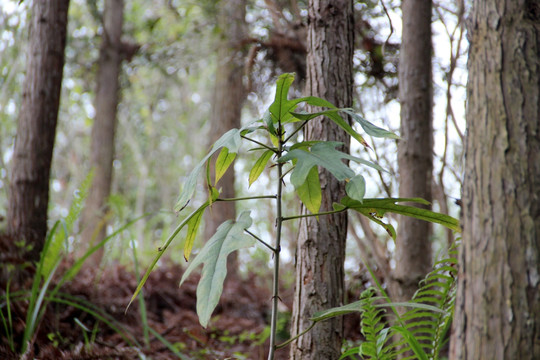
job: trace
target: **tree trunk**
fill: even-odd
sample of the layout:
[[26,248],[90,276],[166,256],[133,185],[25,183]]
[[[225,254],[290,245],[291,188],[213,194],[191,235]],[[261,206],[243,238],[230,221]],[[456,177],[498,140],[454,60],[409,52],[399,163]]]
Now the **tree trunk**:
[[28,251],[24,250],[25,258],[31,261],[38,261],[47,231],[47,212],[49,196],[49,180],[58,114],[64,63],[64,53],[66,42],[67,19],[69,0],[35,0],[32,6],[26,74],[13,158],[13,165],[10,183],[10,196],[7,215],[8,231],[19,239],[23,239],[32,249]]
[[[226,132],[233,128],[239,128],[241,123],[241,111],[247,94],[243,84],[243,76],[245,53],[241,41],[246,38],[246,24],[245,20],[246,8],[246,0],[232,0],[218,2],[218,21],[220,33],[217,55],[218,54],[211,123],[209,134],[210,146]],[[205,239],[209,239],[216,231],[217,227],[227,220],[236,218],[235,202],[218,202],[213,204],[210,210],[206,212],[205,221]],[[221,198],[231,198],[235,196],[235,175],[234,168],[230,168],[216,186],[221,189]],[[228,258],[228,267],[229,275],[234,277],[237,271],[237,252],[233,252]]]
[[[117,123],[117,108],[119,100],[119,79],[123,57],[121,39],[122,33],[124,4],[122,0],[106,0],[103,16],[103,32],[99,58],[95,104],[95,117],[91,137],[91,157],[90,161],[93,174],[93,179],[83,214],[83,228],[81,239],[84,249],[103,240],[106,232],[106,222],[107,209],[106,202],[111,190],[112,176],[112,167],[115,144],[114,140]],[[103,255],[102,247],[93,258],[93,263],[99,263]]]
[[[431,24],[432,2],[424,0],[402,0],[402,42],[400,50],[399,75],[399,95],[401,107],[401,140],[398,145],[399,187],[399,197],[419,197],[432,201],[431,185],[432,181],[433,158],[432,91],[432,64]],[[430,223],[401,215],[398,222],[395,259],[396,263],[390,282],[391,295],[395,301],[409,301],[418,288],[418,283],[432,268],[432,254],[430,238],[431,227]]]
[[540,5],[534,1],[499,0],[495,1],[478,0],[474,2],[468,30],[470,40],[467,120],[468,126],[463,197],[463,242],[460,254],[460,272],[450,359],[540,359],[540,89]]
[[[300,223],[296,259],[296,277],[291,336],[295,336],[310,326],[310,318],[316,311],[342,305],[344,290],[344,271],[343,267],[347,226],[347,216],[343,213],[329,216],[320,216],[318,221],[313,217],[304,218]],[[353,81],[352,64],[354,27],[353,2],[349,0],[310,0],[308,7],[308,45],[306,94],[322,97],[340,107],[352,107]],[[338,359],[341,352],[343,329],[343,320],[339,317],[321,323],[291,345],[290,359]],[[305,136],[306,140],[325,140],[340,141],[345,144],[343,151],[348,151],[349,143],[349,136],[328,119],[312,122],[306,127]],[[322,202],[321,211],[332,211],[332,203],[337,201],[345,195],[345,187],[334,178],[329,172],[323,171],[320,176],[322,191]]]

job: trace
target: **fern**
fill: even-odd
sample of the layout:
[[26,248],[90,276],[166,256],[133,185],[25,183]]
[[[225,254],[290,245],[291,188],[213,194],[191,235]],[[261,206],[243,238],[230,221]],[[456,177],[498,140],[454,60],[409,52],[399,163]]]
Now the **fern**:
[[[344,306],[323,311],[317,314],[312,320],[316,322],[325,320],[331,317],[338,316],[357,311],[361,312],[361,331],[366,339],[360,346],[348,349],[341,355],[340,360],[359,355],[364,359],[395,359],[400,355],[412,353],[414,355],[405,355],[404,359],[434,360],[439,358],[439,353],[448,340],[447,334],[450,328],[455,303],[457,284],[456,278],[457,272],[457,249],[459,244],[457,241],[449,250],[447,257],[434,263],[434,268],[420,283],[420,287],[410,302],[400,303],[393,303],[368,267],[378,288],[369,288],[363,292],[359,301]],[[396,317],[393,326],[388,326],[385,317],[385,307],[391,308]],[[395,308],[399,306],[409,308],[402,316]],[[375,296],[377,289],[383,296]],[[377,302],[383,300],[382,304]]]
[[385,326],[384,316],[386,311],[385,309],[375,306],[374,301],[375,288],[369,288],[362,293],[361,298],[365,300],[365,304],[361,316],[361,331],[365,338],[365,340],[359,348],[359,353],[362,358],[375,359],[380,360],[393,359],[395,356],[392,350],[393,346],[385,346],[389,339],[391,329]]
[[[409,304],[431,305],[440,311],[431,311],[427,308],[419,307],[412,307],[400,317],[402,325],[394,328],[406,340],[414,338],[417,345],[408,340],[400,352],[413,351],[415,355],[405,359],[414,359],[418,357],[417,351],[423,351],[422,358],[433,359],[438,359],[441,348],[445,345],[448,340],[447,334],[449,330],[454,310],[457,286],[456,278],[457,272],[457,241],[449,250],[448,257],[436,262],[433,269],[420,284],[420,287]],[[421,349],[414,348],[419,345]]]

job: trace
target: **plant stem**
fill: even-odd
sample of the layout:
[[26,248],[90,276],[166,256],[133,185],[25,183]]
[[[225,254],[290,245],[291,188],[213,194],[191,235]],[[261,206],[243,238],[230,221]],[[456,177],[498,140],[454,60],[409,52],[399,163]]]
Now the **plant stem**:
[[248,230],[246,229],[243,230],[247,233],[262,244],[263,245],[269,249],[273,252],[275,253],[275,249],[259,237]]
[[261,146],[265,148],[274,152],[274,153],[278,153],[278,149],[277,151],[276,149],[266,145],[265,144],[258,141],[242,135],[241,137],[245,139]]
[[296,215],[282,218],[282,221],[292,220],[302,218],[318,216],[323,215],[328,215],[340,213],[349,209],[346,206],[345,208],[338,210],[329,211],[316,213],[314,214],[308,214]]
[[309,120],[306,120],[286,138],[283,142],[286,143],[307,124]]
[[259,196],[240,197],[236,198],[219,198],[213,201],[216,201],[214,202],[225,201],[223,202],[232,201],[252,200],[254,199],[276,199],[277,197],[277,195],[261,195]]
[[[282,179],[283,163],[277,163],[278,177],[276,205],[276,218],[277,222],[276,229],[276,243],[274,249],[274,269],[273,284],[272,307],[271,319],[270,346],[268,360],[273,360],[276,347],[277,320],[278,314],[279,288],[279,268],[281,245],[280,246],[281,238],[281,231],[283,219],[282,216]],[[282,156],[283,144],[281,122],[279,122],[278,129],[278,140],[279,138],[278,146],[277,157],[278,159]]]

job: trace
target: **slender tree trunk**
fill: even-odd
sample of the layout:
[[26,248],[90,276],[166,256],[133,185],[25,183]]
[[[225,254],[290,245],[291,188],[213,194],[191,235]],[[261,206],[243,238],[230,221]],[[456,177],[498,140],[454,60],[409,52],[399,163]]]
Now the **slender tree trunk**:
[[[90,161],[93,174],[93,180],[83,213],[82,250],[100,241],[105,237],[107,208],[106,202],[111,190],[115,141],[115,132],[117,124],[117,108],[119,101],[119,79],[123,57],[121,39],[122,33],[124,4],[122,0],[106,0],[103,16],[103,32],[99,58],[95,104],[95,117],[91,137],[91,156]],[[94,263],[99,263],[103,255],[103,247],[93,257]]]
[[475,0],[473,6],[468,32],[470,40],[467,119],[468,133],[466,145],[465,176],[463,194],[463,242],[460,254],[460,275],[458,279],[458,293],[451,348],[451,359],[540,359],[540,130],[540,4],[536,1],[499,0],[495,1]]
[[[344,272],[343,267],[347,226],[347,217],[344,213],[328,216],[320,216],[318,222],[315,217],[304,218],[300,223],[297,251],[295,294],[293,308],[291,336],[295,336],[307,328],[311,324],[310,318],[317,311],[342,305],[344,290]],[[353,2],[349,0],[310,0],[308,12],[308,45],[306,94],[324,98],[339,107],[352,107],[353,79],[352,66],[354,29]],[[290,354],[290,359],[338,359],[341,352],[343,329],[342,319],[338,317],[319,324],[292,344]],[[344,143],[344,151],[348,151],[350,137],[326,118],[309,124],[305,132],[306,139],[340,141]],[[332,204],[345,195],[344,184],[339,183],[332,175],[325,171],[320,176],[322,191],[322,202],[321,211],[332,210]]]
[[33,248],[26,252],[28,261],[37,261],[42,250],[47,230],[47,212],[49,196],[49,180],[58,114],[64,63],[64,53],[66,42],[67,16],[69,0],[33,0],[25,81],[22,102],[19,118],[13,158],[13,165],[10,183],[10,195],[7,216],[8,231],[18,239],[22,239]]
[[[401,107],[401,140],[398,145],[399,185],[399,197],[421,197],[431,202],[432,198],[431,190],[433,162],[432,152],[433,146],[432,104],[433,102],[431,60],[432,53],[431,34],[431,24],[432,2],[424,0],[402,0],[402,42],[400,50],[399,75],[399,95]],[[407,301],[411,299],[418,287],[418,283],[432,268],[432,254],[430,238],[431,226],[426,222],[401,215],[398,222],[395,259],[396,265],[390,281],[392,298],[397,301]]]
[[[221,39],[218,45],[218,55],[211,124],[209,135],[210,144],[212,144],[227,131],[233,128],[239,128],[241,121],[241,111],[247,94],[243,84],[244,59],[246,55],[241,42],[246,38],[246,24],[245,20],[246,8],[246,0],[231,0],[229,1],[221,1],[217,4],[218,8],[218,21]],[[205,223],[205,239],[209,239],[215,232],[218,226],[227,220],[236,218],[235,202],[218,202],[213,204],[210,210],[206,212]],[[217,185],[221,190],[221,198],[230,198],[235,196],[235,173],[232,167],[223,177]],[[229,275],[234,277],[238,268],[237,261],[237,253],[235,252],[228,257],[228,265]]]

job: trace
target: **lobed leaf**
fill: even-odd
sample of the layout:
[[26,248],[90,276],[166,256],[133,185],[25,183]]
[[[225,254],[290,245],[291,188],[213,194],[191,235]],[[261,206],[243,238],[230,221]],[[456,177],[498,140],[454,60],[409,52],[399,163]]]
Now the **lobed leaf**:
[[[279,122],[284,123],[289,122],[293,117],[289,112],[294,109],[301,100],[297,99],[289,100],[287,98],[290,87],[296,76],[292,73],[285,73],[278,77],[276,84],[276,91],[274,101],[269,108],[269,112],[271,116],[272,127]],[[267,125],[270,126],[267,121]]]
[[181,280],[180,286],[187,278],[199,265],[204,264],[201,277],[197,289],[197,312],[200,322],[203,327],[207,326],[212,313],[217,305],[223,289],[223,284],[227,271],[227,256],[232,252],[242,248],[252,246],[255,241],[252,237],[244,233],[244,229],[248,228],[252,223],[249,211],[245,211],[240,214],[235,222],[229,220],[220,225],[214,235],[205,245],[200,252],[190,264],[184,273]]
[[321,166],[325,168],[329,171],[340,181],[352,178],[355,174],[348,166],[341,161],[342,158],[346,158],[346,154],[334,148],[343,144],[339,142],[325,142],[323,143],[318,143],[312,146],[311,151],[307,151],[299,149],[295,149],[290,151],[285,155],[278,159],[279,162],[285,162],[290,160],[297,159],[297,163],[291,175],[291,183],[297,188],[301,186],[306,180],[309,173],[314,166]]
[[358,122],[366,133],[371,136],[381,138],[385,138],[400,139],[400,137],[394,133],[379,127],[378,127],[365,119],[361,116],[350,109],[342,109],[342,111],[346,113],[352,117],[356,122]]
[[177,213],[183,210],[195,192],[196,185],[198,178],[206,163],[212,155],[222,148],[227,148],[230,153],[237,153],[241,142],[241,132],[244,128],[240,129],[231,129],[220,137],[214,144],[210,152],[197,164],[188,177],[184,184],[178,200],[174,208]]
[[333,108],[333,109],[326,110],[314,113],[292,113],[293,116],[301,120],[307,121],[319,116],[326,116],[340,127],[345,131],[352,137],[364,146],[369,148],[369,146],[362,136],[355,131],[338,113],[340,109]]

